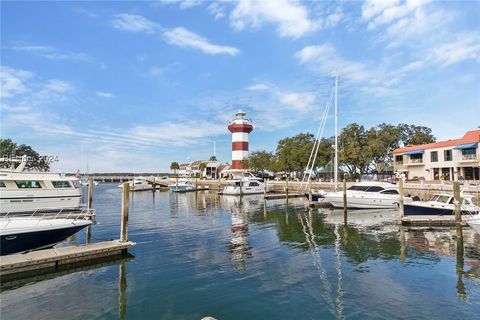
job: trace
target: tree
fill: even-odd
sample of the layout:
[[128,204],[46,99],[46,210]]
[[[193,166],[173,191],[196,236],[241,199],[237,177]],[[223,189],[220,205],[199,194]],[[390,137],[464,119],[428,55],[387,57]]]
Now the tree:
[[[0,139],[0,157],[9,158],[21,157],[25,155],[27,156],[28,161],[25,168],[30,170],[47,171],[50,169],[49,164],[47,161],[47,157],[41,157],[31,146],[23,144],[19,145],[10,139]],[[6,161],[4,162],[0,162],[0,167],[5,168],[9,168],[11,165],[11,163]]]
[[339,151],[339,162],[345,167],[346,167],[351,178],[357,178],[367,171],[369,166],[372,161],[372,154],[368,147],[369,132],[367,132],[363,126],[354,123],[349,125],[343,129],[339,137],[340,150]]
[[172,162],[170,166],[170,170],[173,170],[175,175],[177,175],[177,170],[181,169],[180,168],[179,164],[176,162]]
[[281,139],[278,143],[276,153],[277,159],[275,166],[278,171],[285,171],[289,173],[294,172],[298,173],[303,173],[308,163],[308,161],[314,142],[314,135],[307,133],[302,133],[293,137]]
[[402,124],[397,125],[401,131],[400,139],[404,146],[411,145],[419,145],[424,144],[431,143],[436,141],[435,137],[432,134],[432,130],[428,127],[412,125]]
[[271,166],[271,164],[273,160],[273,154],[264,150],[254,151],[249,157],[248,160],[248,165],[249,169],[259,172],[261,172],[264,176],[267,169],[268,171]]
[[201,162],[199,165],[200,177],[202,177],[203,172],[206,170],[207,166],[208,165],[204,162]]
[[374,169],[380,172],[384,171],[385,167],[391,165],[393,160],[393,150],[399,147],[401,136],[401,127],[383,123],[370,129],[368,135],[368,153],[372,158],[372,162],[369,169]]

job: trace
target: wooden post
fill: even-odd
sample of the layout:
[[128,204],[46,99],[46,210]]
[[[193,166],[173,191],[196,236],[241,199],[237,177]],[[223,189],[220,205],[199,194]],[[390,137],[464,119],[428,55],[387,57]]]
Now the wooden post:
[[240,197],[244,196],[243,195],[243,180],[240,180]]
[[178,173],[176,176],[176,187],[175,191],[178,192],[178,181],[179,183],[178,178]]
[[[93,180],[91,177],[88,181],[88,187],[87,202],[87,206],[89,215],[92,209],[93,195]],[[91,225],[88,225],[86,229],[86,243],[90,243],[91,241]]]
[[264,198],[266,196],[267,190],[267,181],[265,177],[264,179]]
[[347,224],[347,186],[345,177],[343,180],[343,195],[344,213],[344,224]]
[[456,180],[453,184],[454,197],[455,201],[454,202],[455,216],[455,220],[457,225],[461,224],[461,206],[460,187],[460,183],[457,181]]
[[198,186],[198,179],[196,175],[195,177],[195,192],[197,192]]
[[457,284],[457,296],[460,298],[465,298],[466,294],[465,286],[463,282],[464,257],[464,251],[463,232],[461,224],[457,222],[456,229],[456,262]]
[[309,204],[313,202],[313,198],[311,184],[311,180],[309,179],[308,187],[309,191]]
[[403,219],[404,215],[404,181],[401,177],[399,180],[399,207],[400,219]]
[[125,319],[127,303],[126,305],[126,289],[127,285],[126,270],[126,262],[122,261],[119,265],[119,273],[118,288],[119,292],[118,305],[119,318],[120,320],[124,320]]
[[286,197],[288,200],[289,190],[288,185],[289,175],[287,175],[286,180]]
[[120,242],[127,242],[128,240],[128,227],[129,195],[129,184],[124,182],[123,186],[121,210],[121,223],[120,238]]

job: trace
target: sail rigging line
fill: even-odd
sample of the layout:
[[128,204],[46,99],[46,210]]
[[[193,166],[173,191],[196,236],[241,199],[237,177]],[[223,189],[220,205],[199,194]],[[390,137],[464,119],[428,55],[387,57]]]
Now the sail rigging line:
[[[334,91],[332,87],[329,98],[326,102],[325,108],[323,113],[321,122],[315,138],[314,144],[311,151],[307,165],[308,176],[307,185],[309,181],[310,182],[313,169],[315,165],[316,158],[318,154],[319,147],[321,138],[323,137],[323,132],[326,125],[326,122],[330,108],[333,97]],[[305,175],[303,175],[301,183],[300,188],[305,191],[304,185],[305,181]],[[313,162],[312,160],[313,157]]]
[[334,232],[335,236],[335,240],[334,244],[335,266],[337,273],[337,290],[336,305],[337,319],[344,319],[343,310],[344,312],[343,295],[344,291],[342,287],[343,279],[340,256],[340,236],[338,228],[339,228],[339,224],[336,222]]
[[[332,313],[335,313],[335,304],[333,299],[331,295],[332,290],[329,282],[327,278],[327,274],[322,264],[322,260],[319,251],[315,242],[315,237],[311,223],[308,223],[308,219],[304,215],[303,213],[298,213],[298,217],[302,226],[302,230],[305,235],[306,242],[309,247],[309,252],[313,258],[313,264],[317,269],[324,288],[324,291],[322,295],[328,305],[329,309]],[[308,227],[308,231],[303,219],[307,222]]]

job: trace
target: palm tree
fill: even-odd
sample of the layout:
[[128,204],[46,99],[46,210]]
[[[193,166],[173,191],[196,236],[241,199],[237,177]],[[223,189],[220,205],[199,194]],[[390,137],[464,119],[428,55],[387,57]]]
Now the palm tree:
[[180,168],[179,164],[176,162],[172,162],[170,166],[170,170],[173,170],[175,175],[177,175],[177,170],[181,169]]

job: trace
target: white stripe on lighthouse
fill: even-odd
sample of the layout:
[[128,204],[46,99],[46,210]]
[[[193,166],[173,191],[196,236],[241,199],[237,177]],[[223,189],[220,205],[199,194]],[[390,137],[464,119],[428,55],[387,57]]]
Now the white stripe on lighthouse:
[[232,142],[242,142],[240,141],[248,142],[248,133],[239,132],[236,132],[232,133]]
[[232,151],[232,160],[243,160],[247,158],[248,158],[248,151],[236,150],[234,151]]

